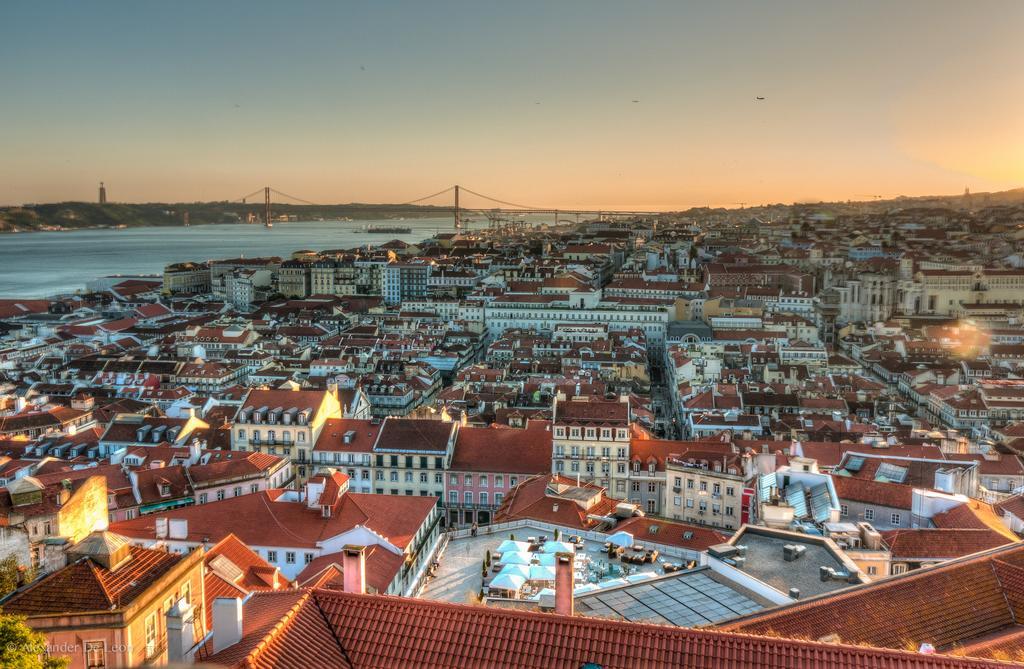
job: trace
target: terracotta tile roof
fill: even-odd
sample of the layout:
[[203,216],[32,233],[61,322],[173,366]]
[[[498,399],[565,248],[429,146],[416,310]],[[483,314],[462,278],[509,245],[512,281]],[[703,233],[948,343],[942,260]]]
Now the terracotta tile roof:
[[[638,542],[649,542],[680,547],[695,551],[703,551],[713,545],[727,542],[727,536],[711,528],[683,523],[638,516],[621,521],[615,526],[614,531],[626,531],[633,535]],[[690,538],[685,538],[688,533]]]
[[1015,495],[996,504],[995,507],[1001,512],[1007,512],[1020,519],[1024,519],[1024,495]]
[[873,504],[884,507],[910,510],[912,505],[914,487],[907,485],[879,482],[872,480],[833,475],[832,479],[839,499]]
[[39,615],[111,610],[128,606],[184,557],[178,554],[132,546],[129,561],[112,571],[105,568],[89,558],[82,558],[64,568],[50,574],[7,600],[3,606],[4,614]]
[[591,397],[584,401],[570,399],[557,401],[555,411],[556,423],[562,425],[576,425],[592,427],[611,426],[626,426],[629,420],[629,403],[616,400],[607,400]]
[[904,648],[930,642],[939,650],[950,649],[987,634],[1015,632],[1024,599],[1024,544],[1013,544],[983,553],[881,580],[757,614],[723,625],[723,629],[788,637],[818,638],[834,632],[843,642],[890,648]]
[[[367,588],[378,593],[386,593],[390,585],[404,562],[404,557],[378,545],[367,546],[364,553],[365,559],[365,576]],[[326,581],[332,583],[343,574],[341,553],[331,553],[316,558],[297,575],[296,581],[299,585],[310,586],[315,582],[322,584],[325,572],[333,572]]]
[[205,613],[207,620],[207,629],[212,629],[212,619],[213,601],[219,597],[245,597],[252,591],[270,591],[290,587],[290,582],[280,574],[280,570],[270,565],[234,535],[231,533],[208,550],[204,556],[205,571],[204,576]]
[[994,548],[1010,543],[1006,537],[987,528],[981,529],[942,529],[934,528],[889,530],[881,533],[883,538],[890,549],[893,559],[915,560],[940,559],[952,559]]
[[[324,424],[313,451],[371,452],[380,430],[381,426],[373,423],[369,420],[348,419],[327,419]],[[344,438],[348,432],[353,432],[352,439],[349,443],[345,443]]]
[[456,428],[454,423],[447,423],[439,420],[421,419],[406,419],[390,417],[385,419],[374,447],[375,451],[386,451],[391,450],[406,451],[445,452],[452,433]]
[[258,409],[265,406],[272,410],[277,407],[281,407],[285,409],[294,408],[302,409],[309,408],[315,413],[319,408],[323,400],[326,391],[259,390],[254,390],[250,392],[240,410],[247,408]]
[[937,669],[991,666],[991,662],[899,651],[644,624],[375,595],[362,595],[322,589],[317,590],[255,595],[246,605],[243,641],[214,655],[198,658],[208,663],[236,667],[296,669],[314,666],[351,667],[550,667],[577,669],[590,663],[607,669],[641,667],[686,667],[692,669],[789,669],[839,666],[848,669]]
[[453,471],[492,472],[533,475],[551,471],[552,435],[549,422],[543,421],[529,421],[527,428],[523,429],[506,427],[464,427],[459,430],[449,469]]
[[284,491],[271,489],[201,505],[185,507],[166,512],[150,514],[112,524],[111,530],[128,537],[155,539],[155,519],[159,517],[188,520],[188,541],[200,543],[205,539],[216,542],[233,533],[247,545],[312,548],[320,541],[330,538],[359,525],[365,526],[383,536],[399,548],[405,548],[437,503],[436,497],[400,496],[345,493],[330,518],[323,518],[319,509],[309,509],[304,502],[276,501]]
[[[502,522],[520,519],[530,519],[559,525],[563,527],[579,529],[589,529],[598,523],[589,519],[589,515],[601,516],[610,514],[621,500],[611,498],[606,495],[603,488],[591,483],[583,482],[577,486],[575,479],[554,475],[538,475],[525,480],[512,490],[495,513],[495,522]],[[549,495],[548,487],[550,483],[560,484],[592,490],[594,495],[599,496],[596,502],[586,510],[570,499]]]

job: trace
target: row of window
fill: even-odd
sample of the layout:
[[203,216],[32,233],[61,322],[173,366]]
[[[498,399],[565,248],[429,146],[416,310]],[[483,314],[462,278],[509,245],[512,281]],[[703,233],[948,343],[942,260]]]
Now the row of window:
[[[588,440],[602,440],[609,441],[613,439],[613,428],[600,428],[600,433],[598,433],[598,428],[591,427],[581,428],[577,426],[571,426],[568,430],[563,426],[556,426],[554,429],[554,439],[579,439],[584,438]],[[629,433],[628,429],[622,428],[615,428],[615,439],[621,440],[625,440],[629,439]],[[625,457],[625,449],[619,449],[620,454],[619,457]],[[590,452],[593,457],[593,447],[587,447]],[[607,457],[609,453],[605,452],[603,456]],[[609,451],[606,447],[603,451]]]
[[[257,444],[263,440],[262,434],[259,429],[253,429],[251,441]],[[292,442],[292,435],[290,430],[283,430],[281,434],[281,441],[287,443]],[[275,430],[268,430],[266,433],[266,442],[277,442],[277,434]],[[306,443],[306,433],[303,431],[299,431],[296,436],[296,443]],[[240,428],[236,432],[238,440],[246,440],[246,429]]]
[[[698,482],[691,478],[686,478],[686,489],[691,490],[695,488],[701,492],[708,492],[708,482],[702,480]],[[711,487],[711,491],[714,496],[721,496],[722,486],[720,483],[714,483]],[[677,476],[673,481],[673,488],[677,490],[682,490],[682,478]],[[728,496],[735,496],[735,488],[732,486],[725,486],[725,494]]]
[[[467,491],[463,493],[463,503],[468,506],[473,505],[477,499],[480,506],[487,506],[490,502],[490,497],[488,492],[482,491],[475,497],[473,492]],[[458,491],[449,491],[449,503],[455,505],[459,505],[459,495]],[[500,506],[504,498],[504,494],[499,492],[494,494],[493,500],[494,506]]]
[[[219,489],[216,493],[216,500],[219,501],[224,500],[226,497],[225,489]],[[235,497],[241,496],[243,488],[242,486],[235,486],[232,491],[232,496]],[[206,504],[208,501],[208,493],[203,492],[199,496],[199,504]],[[259,483],[255,484],[251,484],[249,488],[249,493],[255,493],[259,492]]]
[[[296,564],[297,555],[295,551],[285,551],[284,556],[284,564]],[[277,550],[266,550],[266,558],[267,562],[274,564],[278,563],[278,559],[279,555]],[[303,554],[304,565],[307,565],[311,563],[315,557],[313,553],[307,553],[309,552]]]
[[[586,458],[593,458],[597,457],[597,448],[592,446],[582,447],[575,445],[571,445],[568,450],[570,457],[580,457],[582,453]],[[616,449],[616,458],[620,459],[624,459],[628,457],[627,450],[624,446]],[[565,457],[566,449],[565,445],[555,445],[555,455],[558,457]],[[611,457],[611,447],[601,447],[600,453],[600,457],[607,458]],[[556,439],[559,430],[564,430],[564,428],[556,428]],[[572,429],[578,430],[577,427]]]
[[[584,469],[587,473],[592,474],[595,472],[595,463],[591,461],[586,461]],[[580,471],[580,463],[577,461],[570,461],[569,466],[569,471],[575,473]],[[609,462],[601,462],[600,471],[605,475],[609,474],[611,470]],[[555,471],[560,473],[565,471],[565,463],[558,459],[555,463]],[[616,470],[618,474],[626,474],[626,468],[625,463],[616,463]]]
[[[901,513],[892,512],[890,515],[890,524],[893,526],[900,526],[902,519]],[[869,521],[875,520],[875,510],[872,508],[865,508],[863,514],[864,520]],[[841,504],[841,517],[848,517],[849,513],[848,505],[844,504]]]
[[[684,506],[689,509],[695,508],[695,501],[691,498],[684,499],[676,495],[673,499],[673,506],[678,507]],[[700,499],[696,505],[699,511],[703,512],[708,510],[708,504],[707,500]],[[721,514],[723,509],[722,504],[714,503],[710,505],[713,514]],[[724,506],[724,516],[735,516],[735,508],[732,506]]]

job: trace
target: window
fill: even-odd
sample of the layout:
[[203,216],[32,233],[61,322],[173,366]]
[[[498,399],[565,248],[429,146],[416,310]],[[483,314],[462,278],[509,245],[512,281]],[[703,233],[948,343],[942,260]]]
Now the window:
[[686,508],[693,508],[694,504],[693,499],[686,499]]
[[286,554],[286,564],[295,564],[296,555],[294,551],[287,551]]
[[458,501],[458,492],[453,490],[454,491],[449,491],[449,500],[452,505],[457,505]]
[[733,516],[734,514],[734,507],[730,506],[726,506],[725,509],[725,515],[728,516]]
[[428,477],[426,472],[421,472],[420,475],[419,480],[420,478],[420,483],[428,483]]
[[731,486],[726,488],[726,495],[730,496],[734,496],[735,495],[735,491],[734,487],[731,487]]
[[153,612],[146,618],[145,627],[145,633],[146,655],[147,658],[153,657],[156,653],[157,647],[157,613]]
[[485,475],[481,475],[479,478],[479,486],[482,487],[488,487],[488,477]]
[[392,482],[396,482],[399,480],[397,471],[391,471],[390,474],[390,479]]
[[313,562],[314,556],[312,553],[305,553],[304,556],[304,563],[307,565]]
[[242,488],[239,486],[235,486],[233,489],[233,496],[236,497],[241,496],[242,492]]
[[259,492],[259,484],[252,484],[250,487],[250,491],[251,493],[255,493]]
[[841,516],[843,517],[847,517],[848,515],[848,506],[845,504],[841,504]]
[[494,503],[496,506],[500,506],[502,502],[504,497],[503,493],[495,493],[494,499]]
[[404,476],[405,482],[412,482],[413,480],[413,472],[410,471],[406,471]]
[[100,669],[106,667],[105,656],[105,645],[104,641],[85,641],[84,646],[87,669]]
[[898,564],[892,564],[891,571],[892,575],[898,575],[903,574],[907,572],[907,565],[902,563]]
[[637,481],[633,481],[632,484],[632,491],[635,492],[639,492],[640,490],[640,483]]
[[877,567],[875,566],[868,566],[867,569],[867,573],[870,577],[871,576],[877,575]]
[[207,503],[208,499],[208,497],[207,493],[201,493],[199,497],[199,504],[203,504]]
[[244,440],[246,436],[246,432],[245,429],[238,429],[237,434],[237,438],[240,439]]
[[225,498],[225,490],[221,489],[217,491],[216,496],[218,501],[224,500]]
[[678,496],[674,496],[673,499],[673,505],[677,507],[681,506],[682,502],[682,498]]
[[468,491],[464,493],[464,503],[468,506],[473,504],[473,492]]
[[450,485],[458,485],[458,476],[455,474],[451,474],[450,477],[449,481]]
[[488,493],[486,492],[480,492],[479,495],[480,504],[484,506],[488,505]]
[[500,474],[496,474],[494,478],[494,487],[499,488],[504,488],[504,476]]
[[864,511],[864,519],[867,520],[873,520],[874,518],[874,510],[870,508],[866,508]]
[[468,474],[467,473],[464,477],[464,485],[468,487],[473,485],[473,479],[472,475]]
[[267,550],[267,561],[271,563],[277,562],[277,550]]
[[896,526],[900,525],[901,521],[901,514],[897,513],[892,513],[890,520],[892,525]]
[[691,489],[691,491],[694,487],[694,480],[692,479],[687,479],[686,484],[687,489]]
[[656,492],[657,488],[657,484],[653,482],[649,482],[651,483],[648,483],[648,493],[652,493]]

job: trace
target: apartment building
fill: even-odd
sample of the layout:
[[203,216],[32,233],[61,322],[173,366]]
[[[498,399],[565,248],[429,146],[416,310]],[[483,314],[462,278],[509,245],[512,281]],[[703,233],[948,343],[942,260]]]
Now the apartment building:
[[443,497],[446,471],[450,463],[459,428],[459,423],[422,419],[388,417],[384,419],[372,450],[374,470],[374,492],[378,494]]
[[566,397],[559,392],[554,404],[552,452],[552,473],[595,483],[619,496],[625,496],[629,477],[631,411],[628,395],[610,399],[587,396]]
[[751,456],[736,452],[729,443],[719,448],[712,445],[702,447],[680,449],[679,453],[668,457],[665,462],[666,484],[662,503],[663,515],[673,519],[731,530],[738,529],[749,517],[745,499],[749,499],[749,489],[755,473]]
[[343,418],[343,413],[336,389],[321,391],[259,390],[251,391],[236,414],[232,431],[231,444],[233,450],[254,451],[289,457],[294,465],[297,480],[301,483],[312,473],[312,462],[311,453],[327,420],[333,418]]

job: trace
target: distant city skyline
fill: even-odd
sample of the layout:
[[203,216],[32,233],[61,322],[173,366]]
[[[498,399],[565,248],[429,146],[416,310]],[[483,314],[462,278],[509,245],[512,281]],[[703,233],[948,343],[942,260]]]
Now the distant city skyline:
[[0,44],[0,204],[96,199],[103,180],[111,202],[230,200],[265,185],[318,202],[403,202],[459,182],[483,193],[536,206],[655,209],[924,195],[1003,190],[1024,186],[1024,50],[1018,45],[1024,2],[994,1],[975,4],[948,2],[858,3],[520,3],[487,7],[466,3],[368,5],[243,3],[168,5],[7,2],[0,9],[0,22],[14,27]]

